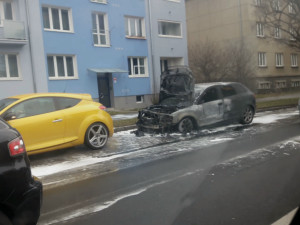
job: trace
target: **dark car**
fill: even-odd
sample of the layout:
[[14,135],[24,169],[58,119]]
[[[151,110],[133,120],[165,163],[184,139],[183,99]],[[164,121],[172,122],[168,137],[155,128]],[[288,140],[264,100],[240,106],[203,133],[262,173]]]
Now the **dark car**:
[[9,126],[7,123],[0,119],[0,224],[28,225],[32,225],[37,223],[40,214],[40,210],[42,199],[42,183],[32,176],[30,166],[29,160],[27,156],[23,140],[18,131]]
[[167,132],[176,130],[182,133],[187,133],[200,127],[210,126],[215,124],[227,122],[238,122],[244,124],[248,124],[252,122],[256,108],[256,102],[254,94],[242,84],[234,82],[224,82],[210,83],[194,84],[191,73],[188,69],[182,70],[176,69],[170,72],[169,71],[162,75],[160,98],[159,103],[139,111],[137,126],[139,128],[137,133],[144,132]]

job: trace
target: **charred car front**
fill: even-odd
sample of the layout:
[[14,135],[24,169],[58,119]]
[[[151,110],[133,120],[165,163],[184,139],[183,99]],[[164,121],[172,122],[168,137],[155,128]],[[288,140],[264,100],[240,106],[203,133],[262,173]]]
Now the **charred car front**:
[[159,104],[150,106],[147,108],[139,111],[137,124],[138,132],[158,133],[176,131],[183,133],[191,132],[194,129],[224,122],[239,122],[243,124],[248,124],[252,122],[256,108],[256,101],[253,93],[247,88],[240,83],[230,82],[207,83],[195,84],[191,73],[188,69],[184,70],[178,70],[168,71],[162,75],[162,79]]

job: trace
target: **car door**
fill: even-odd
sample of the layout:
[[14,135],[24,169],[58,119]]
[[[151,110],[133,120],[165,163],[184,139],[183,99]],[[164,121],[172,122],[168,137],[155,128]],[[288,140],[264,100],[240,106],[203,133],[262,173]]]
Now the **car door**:
[[202,94],[199,99],[198,104],[202,106],[202,116],[200,119],[200,124],[203,125],[208,125],[213,124],[219,122],[223,120],[224,109],[223,100],[218,86],[214,86],[206,89]]
[[62,111],[56,111],[54,101],[52,97],[40,97],[26,100],[12,107],[2,114],[3,118],[5,118],[11,126],[17,129],[21,134],[24,140],[28,152],[50,147],[58,145],[63,143],[64,135],[64,130],[65,126],[64,115]]
[[239,97],[237,94],[237,92],[233,86],[229,84],[225,85],[224,84],[221,88],[221,92],[223,96],[224,102],[224,119],[227,120],[232,120],[240,116],[240,112],[239,108],[241,107],[240,104]]

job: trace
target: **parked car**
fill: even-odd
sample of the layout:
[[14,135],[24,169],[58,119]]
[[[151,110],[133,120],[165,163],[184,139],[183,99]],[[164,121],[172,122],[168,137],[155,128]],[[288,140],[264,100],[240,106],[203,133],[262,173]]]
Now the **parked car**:
[[139,111],[137,124],[138,132],[168,132],[176,130],[182,133],[187,133],[198,128],[224,122],[239,122],[243,124],[248,124],[252,122],[256,108],[256,102],[254,94],[242,84],[234,82],[226,82],[194,84],[191,72],[187,69],[183,70],[177,69],[165,72],[162,76],[161,87],[159,103]]
[[10,225],[8,224],[21,225],[32,225],[37,223],[40,213],[42,198],[42,186],[41,182],[37,180],[37,178],[32,177],[31,173],[30,164],[26,152],[24,142],[18,131],[14,129],[1,119],[0,120],[0,224]]
[[48,94],[28,94],[16,96],[0,100],[0,116],[20,132],[25,142],[28,154],[32,154],[69,147],[77,145],[85,144],[92,149],[100,149],[104,147],[109,137],[113,135],[113,123],[109,114],[104,110],[105,108],[101,103],[94,102],[89,94],[46,93]]

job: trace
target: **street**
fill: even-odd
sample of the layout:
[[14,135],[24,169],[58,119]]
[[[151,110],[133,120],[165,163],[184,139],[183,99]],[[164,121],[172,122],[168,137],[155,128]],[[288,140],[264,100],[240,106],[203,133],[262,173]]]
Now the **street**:
[[109,141],[107,146],[101,151],[91,151],[82,146],[34,156],[30,157],[33,174],[39,177],[44,185],[44,201],[39,224],[135,224],[144,225],[157,224],[162,225],[167,224],[270,224],[298,206],[300,202],[299,160],[300,156],[300,120],[298,112],[295,108],[258,113],[251,125],[244,126],[237,124],[202,130],[183,136],[179,134],[163,135],[147,135],[143,137],[136,137],[129,131],[116,133]]

